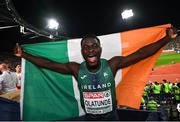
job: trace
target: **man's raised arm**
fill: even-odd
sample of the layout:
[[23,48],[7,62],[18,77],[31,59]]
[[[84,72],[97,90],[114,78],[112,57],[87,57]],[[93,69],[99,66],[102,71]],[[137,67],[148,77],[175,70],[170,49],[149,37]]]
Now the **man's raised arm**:
[[75,76],[76,78],[79,68],[79,64],[75,62],[65,63],[64,64],[55,62],[47,59],[35,56],[34,56],[23,51],[21,47],[20,48],[19,44],[16,44],[15,50],[15,54],[18,58],[19,57],[23,58],[33,63],[34,64],[39,66],[45,68],[58,72],[64,74],[70,74]]
[[116,70],[120,68],[126,67],[132,64],[134,64],[141,60],[153,55],[154,54],[169,42],[177,37],[177,33],[176,29],[172,28],[168,28],[166,31],[166,36],[158,41],[145,46],[141,48],[135,52],[127,56],[119,56],[113,57],[113,58],[109,60],[109,61],[110,66],[112,63],[112,67],[116,67],[114,69]]

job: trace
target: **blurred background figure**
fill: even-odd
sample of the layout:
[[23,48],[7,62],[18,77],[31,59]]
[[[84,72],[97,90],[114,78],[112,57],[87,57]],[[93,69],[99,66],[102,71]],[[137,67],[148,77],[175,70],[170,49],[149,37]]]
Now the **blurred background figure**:
[[10,71],[7,64],[5,63],[1,63],[0,66],[0,71],[2,74],[0,76],[0,97],[1,97],[12,100],[13,101],[20,102],[20,90],[16,90],[16,84],[18,84],[18,79],[16,73],[17,72],[14,72]]
[[161,101],[160,97],[161,99],[160,95],[161,91],[161,86],[156,80],[155,83],[152,84],[152,88],[153,94],[155,98],[159,103]]
[[153,111],[157,111],[160,106],[160,103],[159,105],[155,98],[151,96],[148,102],[147,103],[147,109]]
[[16,89],[17,78],[13,75],[12,76],[12,72],[9,71],[8,66],[7,64],[3,63],[1,63],[0,66],[0,70],[2,74],[0,76],[0,94],[4,94],[10,92],[17,90]]
[[21,89],[21,65],[19,64],[17,64],[15,68],[16,75],[17,77],[17,81],[18,81],[16,85],[17,90],[18,89]]

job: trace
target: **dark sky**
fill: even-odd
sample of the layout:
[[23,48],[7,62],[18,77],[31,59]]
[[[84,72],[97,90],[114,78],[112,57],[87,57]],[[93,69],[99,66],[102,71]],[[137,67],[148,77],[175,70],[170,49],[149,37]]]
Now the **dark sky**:
[[[59,33],[61,35],[70,38],[78,38],[83,36],[88,33],[93,33],[97,35],[101,35],[108,34],[125,31],[127,30],[157,25],[169,23],[173,24],[176,28],[180,27],[179,7],[177,1],[173,0],[124,0],[68,0],[12,0],[13,4],[14,4],[15,8],[19,14],[24,20],[37,28],[45,30],[47,29],[46,24],[48,18],[52,17],[57,19],[60,24]],[[129,8],[133,9],[135,16],[126,21],[122,20],[121,16],[121,12],[125,9],[129,9]],[[19,31],[15,29],[9,29],[7,34],[12,34],[10,38],[13,38],[13,44],[17,35],[18,42],[18,34],[13,33],[13,31]],[[0,31],[0,35],[6,36],[5,32]],[[12,39],[8,39],[10,44]]]

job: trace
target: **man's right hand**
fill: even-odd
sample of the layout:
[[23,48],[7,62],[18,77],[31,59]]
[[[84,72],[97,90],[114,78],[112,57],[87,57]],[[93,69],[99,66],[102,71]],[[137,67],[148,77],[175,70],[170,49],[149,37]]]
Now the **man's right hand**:
[[23,53],[22,49],[18,43],[17,42],[14,50],[15,56],[20,57],[22,57],[22,53]]
[[169,28],[167,28],[166,33],[167,35],[166,36],[171,39],[175,39],[176,38],[178,34],[177,35],[177,30],[173,27]]

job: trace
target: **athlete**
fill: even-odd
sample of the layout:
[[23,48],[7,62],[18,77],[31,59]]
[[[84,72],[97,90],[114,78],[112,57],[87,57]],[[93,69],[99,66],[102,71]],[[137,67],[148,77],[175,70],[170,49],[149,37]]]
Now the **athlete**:
[[81,39],[81,52],[85,61],[80,64],[75,62],[63,63],[65,64],[55,62],[50,60],[39,57],[34,56],[25,52],[17,43],[15,53],[16,56],[24,58],[29,61],[38,66],[52,70],[58,72],[62,74],[69,74],[74,76],[78,83],[78,87],[80,91],[81,104],[83,109],[85,110],[86,115],[85,120],[118,120],[118,117],[116,109],[116,104],[115,83],[114,78],[118,69],[120,69],[136,63],[141,60],[153,55],[161,48],[169,42],[177,37],[177,30],[171,27],[166,30],[166,36],[158,41],[148,45],[141,48],[135,52],[127,56],[117,56],[113,57],[109,60],[103,59],[101,57],[102,48],[101,47],[100,40],[94,35],[88,35]]

